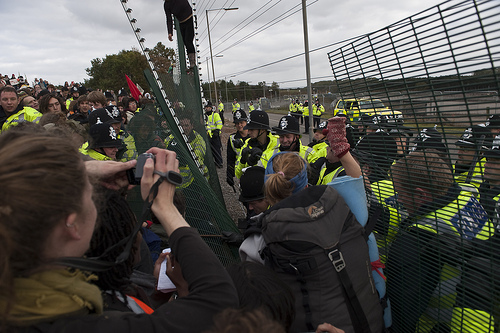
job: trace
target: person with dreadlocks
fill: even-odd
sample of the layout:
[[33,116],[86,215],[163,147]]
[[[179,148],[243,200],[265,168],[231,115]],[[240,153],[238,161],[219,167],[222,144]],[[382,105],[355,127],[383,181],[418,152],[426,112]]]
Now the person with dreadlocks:
[[[115,247],[106,254],[106,250],[112,246],[129,237],[132,232],[137,221],[135,216],[124,197],[115,191],[102,189],[98,192],[102,192],[98,209],[97,227],[95,230],[90,243],[90,247],[87,253],[87,257],[98,257],[105,253],[105,256],[101,258],[107,260],[112,260],[118,256],[125,248],[126,244]],[[136,240],[127,259],[121,263],[114,265],[111,269],[97,273],[98,280],[94,282],[102,292],[103,296],[105,310],[130,311],[137,313],[152,313],[152,303],[145,291],[138,286],[132,283],[131,278],[134,269],[133,268],[141,259],[139,248],[142,241],[142,237],[140,233],[135,236]]]

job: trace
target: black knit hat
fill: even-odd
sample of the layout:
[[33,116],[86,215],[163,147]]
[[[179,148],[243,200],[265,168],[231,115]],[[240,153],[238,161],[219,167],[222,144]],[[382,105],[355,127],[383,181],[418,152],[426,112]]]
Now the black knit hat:
[[110,148],[114,147],[118,148],[122,146],[122,140],[118,139],[115,131],[111,125],[103,123],[97,123],[99,124],[91,125],[89,133],[91,138],[89,147],[93,149],[98,148]]
[[250,111],[250,116],[249,116],[247,124],[244,128],[245,129],[261,129],[270,130],[269,125],[269,118],[268,114],[264,111],[260,110],[255,110],[251,112]]
[[249,202],[257,200],[265,199],[264,188],[264,182],[265,168],[258,166],[254,166],[246,169],[240,179],[240,183],[241,193],[239,197],[239,201],[244,202]]
[[300,135],[300,129],[298,120],[295,117],[286,115],[288,116],[284,116],[280,119],[277,127],[273,127],[272,130],[276,132],[277,135],[293,134]]

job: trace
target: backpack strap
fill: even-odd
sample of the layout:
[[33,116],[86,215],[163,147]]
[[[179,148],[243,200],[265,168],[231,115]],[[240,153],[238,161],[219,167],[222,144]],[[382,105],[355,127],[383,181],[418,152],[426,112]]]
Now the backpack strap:
[[355,332],[358,333],[370,332],[370,328],[367,319],[356,294],[353,287],[350,277],[345,269],[346,265],[341,251],[338,245],[324,251],[332,263],[333,266],[338,275],[342,285],[342,290],[345,298],[349,313]]

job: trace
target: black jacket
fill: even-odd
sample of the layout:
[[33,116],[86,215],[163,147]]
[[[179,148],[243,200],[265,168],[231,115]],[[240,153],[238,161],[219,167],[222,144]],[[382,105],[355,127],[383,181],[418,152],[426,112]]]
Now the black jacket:
[[164,9],[166,16],[167,22],[167,26],[168,34],[173,34],[173,25],[172,14],[181,22],[182,22],[189,18],[192,14],[192,9],[187,0],[166,0],[164,3]]
[[[163,305],[150,315],[121,312],[107,312],[103,315],[87,315],[65,318],[48,323],[43,323],[18,331],[22,332],[64,332],[73,333],[106,332],[199,332],[209,329],[212,325],[213,316],[225,308],[238,307],[238,296],[230,277],[218,259],[207,245],[202,240],[195,229],[187,227],[182,227],[173,232],[170,238],[173,253],[181,266],[183,275],[189,285],[189,295]],[[16,332],[11,328],[8,332]]]

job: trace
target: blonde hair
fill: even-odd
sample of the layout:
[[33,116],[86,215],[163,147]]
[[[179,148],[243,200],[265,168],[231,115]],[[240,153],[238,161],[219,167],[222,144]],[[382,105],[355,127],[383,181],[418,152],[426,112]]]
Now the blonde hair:
[[290,180],[300,173],[304,169],[306,162],[297,153],[287,153],[276,156],[273,160],[272,163],[274,173],[268,175],[265,184],[265,196],[271,206],[292,195],[293,191],[295,188],[295,184]]

